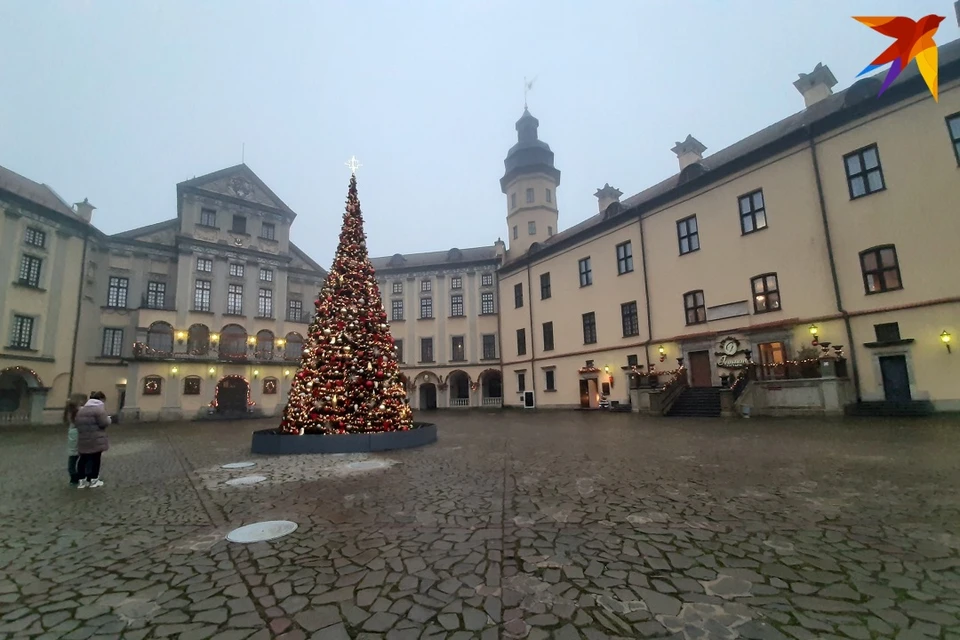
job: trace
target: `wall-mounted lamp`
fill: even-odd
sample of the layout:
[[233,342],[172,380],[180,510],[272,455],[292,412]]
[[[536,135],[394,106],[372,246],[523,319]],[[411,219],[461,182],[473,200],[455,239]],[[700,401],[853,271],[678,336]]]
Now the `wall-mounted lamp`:
[[178,343],[182,345],[185,341],[187,337],[187,332],[182,330],[176,332],[176,336]]
[[255,346],[257,341],[257,340],[256,336],[249,336],[247,339],[247,343],[251,348]]
[[610,374],[610,367],[608,366],[604,366],[604,370],[605,374]]
[[210,340],[213,344],[214,343],[218,342],[220,337],[218,333],[211,333],[210,336]]
[[276,346],[281,348],[285,345],[286,341],[284,338],[279,338],[275,340],[275,342]]
[[819,343],[818,336],[818,327],[814,324],[810,324],[809,331],[812,337],[812,341],[811,344],[816,347]]
[[253,376],[255,379],[259,377],[259,370],[254,370],[253,372]]
[[175,378],[178,373],[178,367],[174,366],[175,367],[171,367],[170,372],[171,376]]
[[666,358],[666,350],[664,346],[660,345],[658,349],[658,350],[660,357],[660,362],[664,362]]
[[216,372],[216,368],[215,367],[211,367],[208,370],[209,377],[212,378],[215,376]]
[[286,378],[290,377],[291,373],[292,372],[288,369],[284,371],[284,377]]
[[126,386],[127,384],[127,380],[126,378],[122,378],[118,380],[117,385],[120,386]]
[[946,348],[948,353],[951,353],[951,348],[950,344],[952,335],[945,330],[940,334],[940,341],[944,344]]

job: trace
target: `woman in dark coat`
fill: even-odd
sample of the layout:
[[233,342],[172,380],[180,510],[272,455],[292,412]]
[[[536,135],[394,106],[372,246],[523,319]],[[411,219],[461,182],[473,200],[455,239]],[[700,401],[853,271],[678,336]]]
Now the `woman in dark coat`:
[[102,453],[110,448],[106,429],[112,422],[104,406],[105,394],[98,391],[92,393],[89,400],[78,411],[74,422],[78,433],[78,448],[79,459],[77,465],[80,478],[78,488],[94,488],[103,486],[103,481],[99,479],[101,458]]

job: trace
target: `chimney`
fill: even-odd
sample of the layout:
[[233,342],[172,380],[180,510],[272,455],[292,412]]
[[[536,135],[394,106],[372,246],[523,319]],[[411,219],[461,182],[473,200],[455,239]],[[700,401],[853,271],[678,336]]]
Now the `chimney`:
[[832,95],[832,88],[837,84],[837,80],[829,69],[830,68],[819,62],[810,74],[800,73],[798,80],[793,83],[796,89],[802,94],[807,108],[816,103]]
[[692,164],[700,162],[703,158],[703,153],[707,148],[700,142],[689,134],[683,142],[677,142],[675,146],[672,150],[677,156],[679,161],[681,171]]
[[599,210],[602,214],[612,203],[619,202],[622,192],[616,188],[611,186],[607,183],[605,183],[604,188],[598,189],[594,195],[598,198],[599,204]]
[[93,211],[96,209],[85,197],[84,201],[74,204],[75,211],[78,216],[87,223],[91,223]]

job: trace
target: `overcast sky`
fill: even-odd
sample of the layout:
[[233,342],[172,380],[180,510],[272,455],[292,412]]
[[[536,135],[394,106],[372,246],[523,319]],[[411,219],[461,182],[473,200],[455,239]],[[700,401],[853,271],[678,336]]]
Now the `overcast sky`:
[[959,37],[951,0],[746,1],[558,0],[275,1],[233,0],[0,0],[0,164],[57,190],[69,203],[88,197],[97,208],[93,222],[108,234],[175,217],[175,183],[239,163],[243,144],[247,163],[297,214],[295,241],[325,267],[333,257],[349,175],[343,162],[354,153],[363,165],[358,175],[370,251],[374,255],[485,245],[506,236],[505,199],[498,188],[506,151],[516,141],[515,122],[523,111],[523,76],[538,77],[528,101],[563,175],[558,193],[561,230],[597,212],[594,191],[608,181],[629,196],[677,171],[672,145],[691,133],[714,152],[804,107],[792,82],[820,62],[829,65],[842,88],[892,41],[851,19],[851,15],[946,15],[935,40],[940,44]]

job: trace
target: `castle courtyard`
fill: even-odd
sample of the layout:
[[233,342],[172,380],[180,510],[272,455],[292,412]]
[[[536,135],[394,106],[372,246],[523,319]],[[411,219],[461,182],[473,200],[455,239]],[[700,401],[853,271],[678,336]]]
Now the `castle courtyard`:
[[[418,414],[439,424],[439,441],[422,449],[383,453],[273,458],[250,455],[250,433],[271,423],[250,421],[111,426],[111,448],[103,457],[103,488],[79,490],[68,486],[65,427],[12,427],[4,430],[0,454],[0,638],[233,640],[375,638],[755,638],[923,638],[960,639],[960,421],[947,415],[911,420],[642,419],[628,413],[479,411]],[[266,542],[239,544],[224,539],[236,527],[270,519],[296,522],[294,533]],[[255,461],[253,468],[223,469],[222,464]]]

